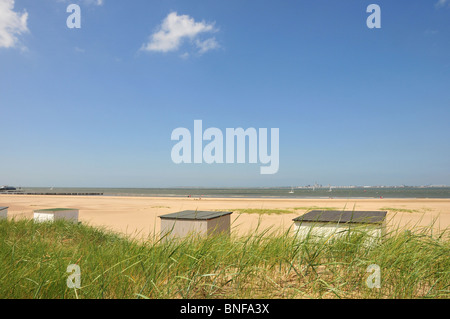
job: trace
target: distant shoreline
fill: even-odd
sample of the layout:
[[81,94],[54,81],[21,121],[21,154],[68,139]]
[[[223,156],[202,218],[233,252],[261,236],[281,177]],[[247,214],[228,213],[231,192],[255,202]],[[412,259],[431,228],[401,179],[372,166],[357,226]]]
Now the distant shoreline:
[[372,200],[389,200],[449,200],[450,197],[359,197],[333,196],[329,197],[325,196],[291,196],[287,197],[279,196],[227,196],[213,195],[191,196],[172,194],[157,194],[159,195],[151,194],[85,194],[81,193],[77,194],[69,193],[9,193],[0,193],[0,197],[14,196],[25,197],[29,196],[42,197],[74,197],[86,197],[109,198],[115,198],[158,199],[208,200],[278,200],[282,201],[301,200]]
[[229,198],[244,199],[248,198],[267,199],[273,198],[286,199],[376,199],[415,198],[419,199],[436,198],[446,199],[450,198],[450,187],[414,187],[370,188],[366,187],[352,188],[290,188],[55,188],[38,188],[24,187],[14,191],[0,192],[0,195],[42,195],[47,196],[51,195],[56,196],[103,196],[108,197],[112,196],[129,197],[151,197],[160,198],[164,197],[173,198]]
[[428,199],[432,200],[435,199],[449,199],[449,197],[386,197],[360,197],[332,196],[328,197],[324,196],[291,196],[287,197],[279,196],[236,196],[238,195],[231,196],[207,195],[186,197],[186,195],[166,194],[159,194],[157,195],[153,194],[149,195],[145,194],[109,194],[69,193],[0,193],[0,196],[12,196],[16,195],[23,196],[55,196],[59,197],[68,196],[90,196],[117,197],[128,198],[126,197],[135,198],[172,198],[213,199],[269,199],[292,200],[298,199],[311,200],[321,200],[334,199],[341,200],[345,199],[352,200],[369,200],[386,199],[393,200],[397,199],[401,200]]

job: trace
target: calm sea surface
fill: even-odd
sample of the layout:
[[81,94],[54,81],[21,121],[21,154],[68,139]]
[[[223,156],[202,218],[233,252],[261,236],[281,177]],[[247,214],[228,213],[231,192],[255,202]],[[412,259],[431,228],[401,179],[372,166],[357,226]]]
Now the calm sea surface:
[[199,196],[212,198],[217,197],[237,198],[241,197],[246,198],[260,198],[264,197],[273,198],[381,198],[450,198],[450,187],[442,187],[424,188],[416,187],[394,188],[352,188],[348,189],[332,188],[313,189],[293,189],[294,193],[290,193],[292,188],[55,188],[30,188],[24,187],[21,189],[25,192],[78,193],[102,193],[106,196],[132,196],[155,197],[199,197]]

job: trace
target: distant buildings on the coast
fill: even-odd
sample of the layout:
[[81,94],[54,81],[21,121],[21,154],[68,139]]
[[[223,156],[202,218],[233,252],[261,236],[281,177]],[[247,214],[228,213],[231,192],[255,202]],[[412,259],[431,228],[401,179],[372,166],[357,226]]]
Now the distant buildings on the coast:
[[317,183],[313,185],[297,186],[294,188],[301,189],[352,189],[356,189],[361,188],[359,189],[370,188],[435,188],[450,187],[447,185],[422,185],[418,186],[396,185],[377,185],[373,186],[367,185],[362,186],[360,185],[329,185],[331,184],[326,185],[318,184]]

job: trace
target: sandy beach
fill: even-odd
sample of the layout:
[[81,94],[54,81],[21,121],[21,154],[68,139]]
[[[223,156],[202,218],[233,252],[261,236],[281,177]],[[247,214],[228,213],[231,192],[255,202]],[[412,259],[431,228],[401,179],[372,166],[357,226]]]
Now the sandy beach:
[[79,219],[82,223],[98,227],[98,226],[136,238],[145,238],[152,234],[159,234],[160,228],[160,220],[157,216],[184,210],[214,210],[235,211],[241,209],[275,209],[292,210],[292,213],[263,215],[255,214],[248,214],[236,212],[232,214],[232,230],[238,234],[246,234],[255,230],[259,223],[259,229],[271,228],[283,231],[292,225],[292,219],[301,215],[312,209],[325,207],[340,210],[388,210],[387,220],[388,230],[397,227],[404,227],[408,228],[433,226],[433,231],[439,232],[450,227],[450,199],[300,199],[232,198],[195,198],[141,197],[73,196],[0,195],[0,206],[9,206],[8,218],[32,218],[34,210],[50,208],[74,208],[79,209]]

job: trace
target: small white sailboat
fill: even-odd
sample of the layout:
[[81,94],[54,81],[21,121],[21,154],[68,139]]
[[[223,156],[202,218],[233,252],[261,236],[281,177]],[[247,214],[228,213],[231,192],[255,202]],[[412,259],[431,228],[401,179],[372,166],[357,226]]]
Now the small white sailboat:
[[294,194],[294,191],[293,186],[289,192],[289,194]]

